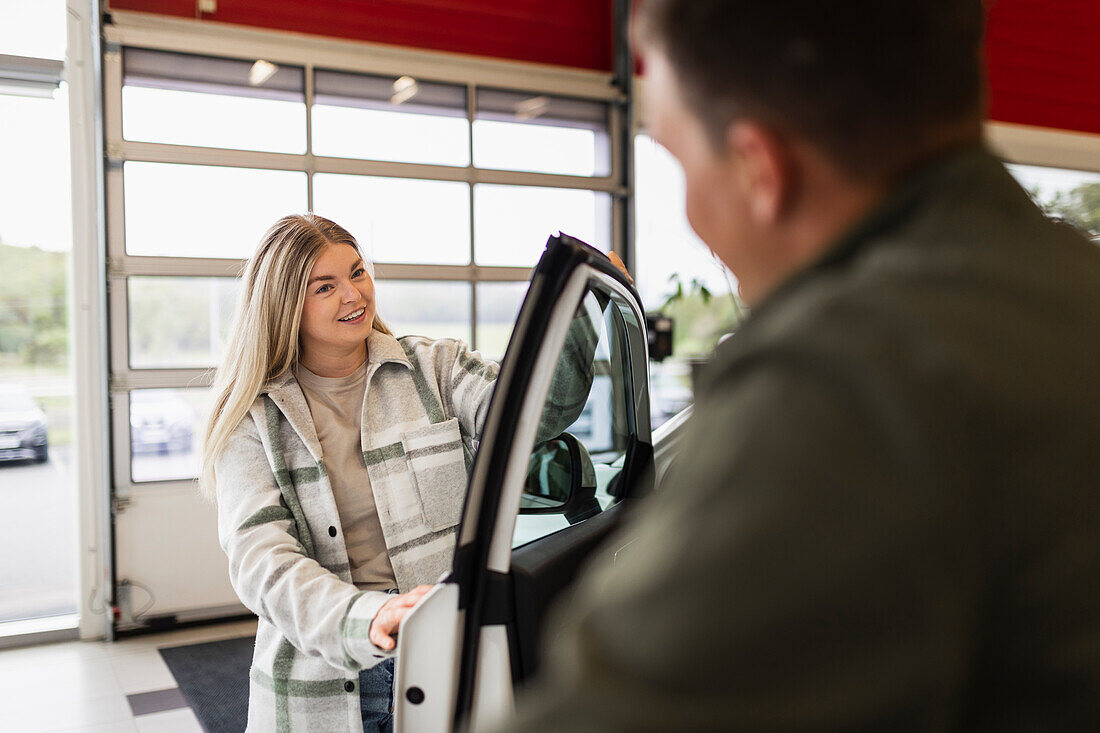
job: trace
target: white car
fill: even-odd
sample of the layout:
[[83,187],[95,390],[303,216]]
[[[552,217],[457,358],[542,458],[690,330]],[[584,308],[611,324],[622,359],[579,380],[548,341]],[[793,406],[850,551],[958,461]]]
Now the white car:
[[[452,570],[405,619],[399,637],[395,689],[395,730],[401,733],[451,731],[468,722],[475,729],[507,716],[513,707],[513,688],[537,670],[540,632],[546,609],[575,576],[584,559],[620,524],[624,507],[639,499],[669,467],[686,414],[677,415],[654,434],[650,429],[647,345],[644,312],[637,292],[603,254],[569,236],[552,237],[534,273],[504,360],[473,468]],[[580,416],[558,437],[536,445],[536,431],[546,410],[559,409],[547,399],[559,360],[570,358],[565,338],[575,317],[587,317],[599,338],[595,351],[593,385]]]

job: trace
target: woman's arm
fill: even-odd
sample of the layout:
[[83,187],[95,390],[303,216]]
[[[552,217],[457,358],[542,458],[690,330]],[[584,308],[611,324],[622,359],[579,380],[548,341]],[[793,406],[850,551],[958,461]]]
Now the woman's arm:
[[[555,437],[572,424],[583,410],[592,386],[594,374],[593,362],[599,337],[582,303],[578,308],[569,329],[563,351],[559,359],[537,433],[537,442]],[[450,400],[450,413],[458,417],[464,433],[479,441],[499,368],[498,364],[469,349],[463,341],[452,341],[456,345],[449,372],[440,373],[440,395]],[[610,261],[633,283],[620,257],[613,252],[609,254]],[[597,295],[601,308],[606,307],[605,302]]]
[[463,434],[476,441],[480,439],[487,415],[489,403],[494,390],[500,367],[498,363],[482,356],[480,352],[470,350],[465,342],[458,340],[447,340],[453,347],[453,352],[439,363],[444,367],[439,375],[441,397],[451,403],[444,408],[458,418]]
[[[547,401],[542,414],[537,435],[538,442],[555,437],[575,421],[583,409],[593,382],[593,361],[598,337],[582,305],[573,319],[553,379]],[[440,349],[445,343],[453,349],[441,363],[444,367],[439,375],[441,397],[450,402],[444,409],[458,418],[464,435],[480,440],[493,390],[499,373],[499,364],[470,349],[463,341],[445,339],[433,343],[431,349]]]
[[536,444],[556,437],[577,420],[586,403],[594,380],[594,360],[598,337],[582,301],[571,323],[562,352],[558,361],[536,434]]
[[372,619],[392,596],[382,592],[360,591],[307,556],[297,537],[295,524],[272,472],[252,417],[246,417],[231,437],[215,465],[220,542],[229,559],[229,578],[243,605],[276,627],[300,652],[321,655],[331,665],[352,672],[372,665],[389,655],[371,642],[368,635]]

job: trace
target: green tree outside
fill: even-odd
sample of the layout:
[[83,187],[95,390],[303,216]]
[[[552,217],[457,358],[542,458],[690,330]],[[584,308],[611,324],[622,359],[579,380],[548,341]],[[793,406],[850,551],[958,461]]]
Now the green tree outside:
[[[61,377],[68,368],[68,315],[67,253],[9,245],[0,241],[0,272],[4,272],[4,284],[0,291],[0,380],[20,383],[28,378]],[[34,395],[46,413],[50,444],[54,446],[68,444],[71,440],[72,397],[66,394]]]
[[729,291],[715,295],[699,279],[693,279],[685,285],[678,274],[673,274],[668,281],[676,287],[660,308],[660,312],[673,319],[673,356],[684,358],[705,357],[711,353],[722,336],[733,331],[747,313],[737,294]]
[[1100,237],[1100,183],[1084,183],[1070,190],[1057,192],[1052,198],[1043,201],[1036,190],[1029,191],[1030,195],[1048,216],[1066,221],[1092,237]]
[[65,367],[68,350],[67,295],[67,270],[65,253],[48,251],[33,247],[19,247],[0,243],[0,272],[4,273],[5,284],[0,293],[0,367]]

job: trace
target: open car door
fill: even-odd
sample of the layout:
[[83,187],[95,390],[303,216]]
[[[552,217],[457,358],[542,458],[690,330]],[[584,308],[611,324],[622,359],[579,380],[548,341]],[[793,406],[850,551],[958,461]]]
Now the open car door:
[[624,506],[645,492],[652,473],[653,451],[650,427],[645,317],[636,291],[602,253],[566,235],[552,236],[534,273],[504,359],[473,467],[452,572],[405,619],[399,636],[395,691],[395,730],[399,733],[449,731],[468,720],[475,729],[507,716],[512,710],[514,688],[539,667],[538,644],[547,608],[574,579],[582,563],[620,523]]

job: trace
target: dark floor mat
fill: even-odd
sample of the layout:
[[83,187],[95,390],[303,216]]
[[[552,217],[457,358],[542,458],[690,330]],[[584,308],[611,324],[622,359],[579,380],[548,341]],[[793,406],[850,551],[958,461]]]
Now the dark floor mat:
[[255,640],[254,636],[175,647],[158,649],[193,711],[207,733],[241,733],[246,728],[249,674]]

